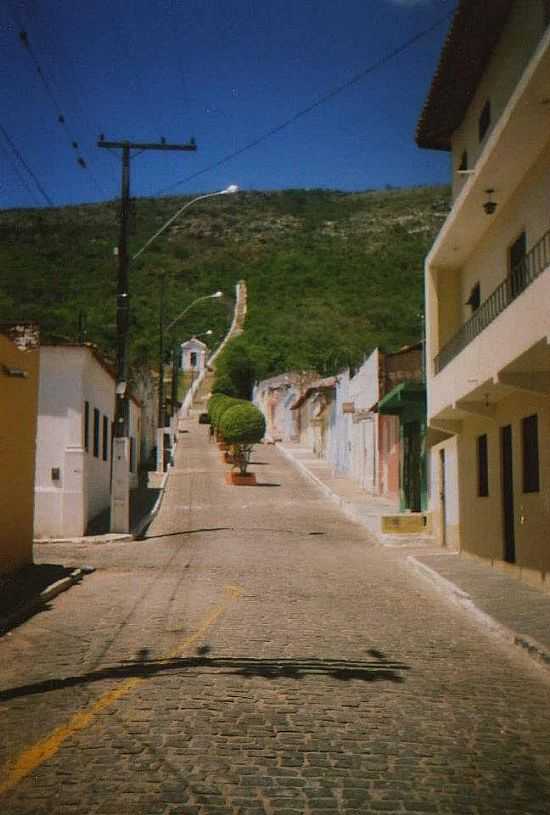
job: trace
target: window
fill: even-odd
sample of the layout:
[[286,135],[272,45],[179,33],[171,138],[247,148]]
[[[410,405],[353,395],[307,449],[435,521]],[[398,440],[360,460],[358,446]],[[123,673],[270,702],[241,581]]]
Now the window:
[[89,406],[89,402],[85,400],[84,405],[84,447],[85,451],[89,451],[89,412],[90,414]]
[[109,422],[107,417],[103,415],[103,419],[102,454],[103,461],[107,461],[108,459],[109,430]]
[[536,414],[522,419],[522,438],[523,470],[523,493],[538,492],[540,488],[539,479],[539,462],[538,439],[538,418]]
[[487,434],[482,434],[477,439],[477,452],[478,474],[478,497],[487,497],[489,493],[488,462],[488,453]]
[[93,454],[95,458],[99,457],[99,443],[100,421],[100,413],[98,409],[94,408],[93,431]]
[[463,151],[460,163],[458,167],[458,171],[466,171],[468,168],[468,155],[467,151]]
[[478,125],[479,131],[479,142],[482,142],[488,130],[491,123],[491,105],[490,100],[487,100],[481,112]]
[[469,298],[466,302],[466,305],[469,305],[471,308],[473,313],[479,308],[481,300],[480,293],[480,284],[478,281],[472,288]]

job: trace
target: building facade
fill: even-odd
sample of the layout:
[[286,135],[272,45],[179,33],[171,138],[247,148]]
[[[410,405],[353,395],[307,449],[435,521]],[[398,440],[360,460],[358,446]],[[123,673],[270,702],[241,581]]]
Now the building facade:
[[453,206],[426,261],[427,375],[431,455],[432,509],[440,541],[515,572],[520,577],[550,587],[550,504],[547,497],[550,486],[550,227],[550,3],[546,0],[494,0],[490,3],[460,0],[418,127],[417,140],[420,147],[450,151],[453,171]]
[[[35,490],[35,538],[84,536],[90,521],[110,506],[112,459],[112,441],[116,378],[113,371],[91,344],[72,345],[43,345],[40,350],[40,378],[38,408],[37,451]],[[139,403],[131,399],[129,421],[131,486],[137,486],[140,453],[141,421]]]
[[0,457],[2,464],[0,472],[0,575],[7,574],[32,563],[35,464],[39,371],[39,332],[37,324],[27,323],[0,324]]

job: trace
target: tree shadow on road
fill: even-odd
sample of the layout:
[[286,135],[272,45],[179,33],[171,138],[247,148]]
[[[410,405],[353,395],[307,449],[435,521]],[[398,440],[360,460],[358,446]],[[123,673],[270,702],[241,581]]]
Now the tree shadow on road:
[[302,680],[312,676],[324,676],[341,681],[359,680],[364,682],[387,681],[394,683],[404,683],[402,672],[410,670],[410,666],[400,662],[388,660],[381,652],[373,649],[368,652],[373,658],[368,660],[323,659],[314,657],[261,659],[252,657],[205,657],[207,646],[203,646],[198,656],[160,660],[149,660],[147,649],[141,649],[133,660],[80,675],[49,679],[0,691],[0,702],[101,681],[134,677],[145,679],[169,672],[200,674],[211,673],[241,676],[245,678],[261,677],[275,680],[282,679]]

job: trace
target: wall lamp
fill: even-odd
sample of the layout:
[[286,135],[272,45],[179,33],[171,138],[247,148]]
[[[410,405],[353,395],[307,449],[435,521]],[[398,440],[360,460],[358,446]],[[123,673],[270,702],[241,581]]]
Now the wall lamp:
[[487,201],[483,205],[484,212],[488,215],[492,215],[496,210],[498,203],[492,200],[492,196],[494,193],[494,189],[491,188],[484,191],[488,197]]

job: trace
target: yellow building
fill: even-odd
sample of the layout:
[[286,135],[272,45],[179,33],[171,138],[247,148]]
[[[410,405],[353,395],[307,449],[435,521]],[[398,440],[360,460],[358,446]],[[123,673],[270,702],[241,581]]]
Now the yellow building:
[[419,147],[451,151],[453,206],[426,261],[426,277],[428,419],[433,443],[431,455],[431,506],[440,542],[486,559],[550,591],[550,27],[550,0],[460,0],[418,125],[417,140]]
[[35,453],[39,370],[38,325],[27,323],[13,324],[0,324],[0,560],[0,575],[12,572],[32,562]]

